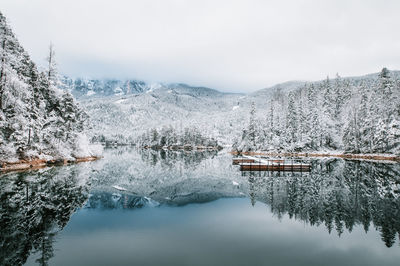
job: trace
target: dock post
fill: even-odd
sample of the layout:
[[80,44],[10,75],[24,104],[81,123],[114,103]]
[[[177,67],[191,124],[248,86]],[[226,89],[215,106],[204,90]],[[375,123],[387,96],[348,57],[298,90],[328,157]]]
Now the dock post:
[[300,161],[300,175],[302,178],[302,161]]
[[291,170],[293,174],[293,157],[291,160]]

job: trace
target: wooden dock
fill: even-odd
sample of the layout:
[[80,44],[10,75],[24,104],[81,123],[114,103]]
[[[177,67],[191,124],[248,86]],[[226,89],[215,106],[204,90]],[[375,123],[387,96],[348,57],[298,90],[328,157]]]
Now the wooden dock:
[[235,165],[238,165],[244,163],[255,163],[255,160],[254,159],[244,158],[233,158],[233,163],[231,164]]
[[[258,163],[258,160],[256,159],[250,158],[246,158],[242,157],[244,158],[233,158],[233,165],[239,165],[245,163]],[[279,163],[283,164],[284,162],[284,160],[282,159],[270,159],[272,160],[268,160],[268,162],[273,163]]]
[[311,165],[307,163],[300,162],[300,163],[293,160],[288,161],[283,159],[266,159],[249,156],[246,156],[242,158],[233,158],[233,165],[240,165],[240,171],[280,171],[303,172],[311,172]]
[[249,163],[242,163],[244,164],[240,164],[240,171],[281,171],[302,172],[309,172],[311,169],[310,165],[306,164],[273,164],[267,165],[269,164]]

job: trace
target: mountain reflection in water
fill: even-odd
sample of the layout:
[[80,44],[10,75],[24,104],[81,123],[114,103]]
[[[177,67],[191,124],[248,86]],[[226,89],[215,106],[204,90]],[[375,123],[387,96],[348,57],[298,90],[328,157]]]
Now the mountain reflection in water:
[[68,223],[72,214],[86,210],[90,211],[125,210],[133,211],[144,208],[152,207],[185,206],[192,203],[205,203],[221,198],[247,197],[252,205],[262,203],[268,205],[273,215],[279,220],[286,214],[292,219],[300,220],[312,226],[324,225],[329,233],[335,231],[340,237],[345,231],[352,232],[355,226],[361,225],[367,233],[372,227],[380,233],[382,240],[387,247],[394,247],[400,231],[400,208],[399,191],[400,165],[392,163],[385,164],[381,163],[335,159],[313,160],[311,173],[270,172],[254,172],[240,173],[237,166],[231,166],[231,156],[225,153],[205,152],[178,152],[145,150],[139,151],[127,148],[106,150],[105,158],[96,162],[21,173],[12,173],[0,176],[0,265],[23,265],[32,254],[38,264],[47,265],[54,254],[55,237]]

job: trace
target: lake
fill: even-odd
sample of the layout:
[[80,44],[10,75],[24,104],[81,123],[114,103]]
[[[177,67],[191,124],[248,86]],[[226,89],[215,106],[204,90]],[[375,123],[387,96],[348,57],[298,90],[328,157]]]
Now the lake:
[[0,265],[286,265],[399,265],[400,257],[399,235],[400,229],[400,164],[332,159],[311,159],[311,173],[272,172],[240,172],[238,166],[232,165],[232,155],[225,152],[183,152],[140,150],[129,148],[106,149],[103,159],[92,162],[20,173],[11,173],[0,176]]

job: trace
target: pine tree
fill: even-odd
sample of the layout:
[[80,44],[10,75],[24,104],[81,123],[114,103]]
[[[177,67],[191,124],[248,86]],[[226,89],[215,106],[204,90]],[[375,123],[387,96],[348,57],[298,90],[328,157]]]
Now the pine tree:
[[390,123],[392,110],[391,110],[390,105],[386,106],[388,102],[390,103],[391,96],[393,91],[393,82],[390,76],[390,72],[387,68],[383,68],[379,76],[378,84],[375,87],[373,95],[374,103],[372,106],[376,115],[375,120],[374,148],[375,152],[384,152],[389,150],[389,125]]
[[302,149],[304,145],[303,142],[304,138],[308,132],[307,125],[306,121],[307,121],[306,113],[304,109],[304,103],[302,98],[301,96],[300,101],[298,107],[298,114],[299,124],[298,122],[299,128],[298,132],[299,136],[299,140],[301,143],[301,147]]
[[308,139],[309,145],[312,149],[317,150],[321,145],[321,126],[319,117],[318,102],[316,90],[313,84],[310,84],[307,89],[307,104],[308,108],[307,119],[308,127],[310,130],[308,135]]
[[333,92],[331,87],[331,83],[329,77],[330,76],[328,76],[321,86],[321,90],[323,91],[323,110],[327,117],[331,118],[334,117],[334,97]]
[[269,102],[269,108],[265,121],[265,126],[262,131],[264,136],[263,137],[263,142],[264,148],[268,148],[271,146],[273,146],[274,130],[275,132],[274,125],[275,127],[274,120],[274,103],[272,99]]
[[289,100],[287,110],[286,123],[287,123],[286,127],[287,131],[287,138],[289,143],[294,144],[297,142],[298,134],[298,118],[297,109],[295,105],[295,96],[293,92],[289,93]]
[[50,43],[49,47],[49,51],[48,55],[46,59],[48,64],[48,68],[47,73],[48,79],[51,85],[56,85],[57,77],[57,73],[55,57],[55,52],[54,47],[52,43]]
[[372,152],[372,143],[374,131],[373,130],[373,126],[371,119],[371,114],[369,113],[369,109],[368,107],[370,103],[368,98],[367,91],[363,88],[362,93],[361,100],[358,111],[358,125],[360,137],[360,151],[363,152]]
[[357,109],[356,109],[354,105],[350,112],[350,118],[344,130],[343,142],[344,142],[345,147],[345,151],[355,153],[359,153],[360,151],[360,137],[358,115]]
[[336,74],[336,77],[334,82],[333,91],[334,98],[333,99],[334,103],[334,108],[333,117],[337,120],[339,120],[339,115],[341,114],[343,106],[344,106],[346,97],[344,94],[343,86],[343,82],[339,74]]
[[248,131],[248,136],[249,146],[253,148],[256,146],[256,127],[255,112],[256,114],[255,104],[253,101],[251,104],[250,115]]
[[0,55],[1,56],[0,63],[0,110],[3,110],[3,97],[6,86],[7,65],[10,61],[8,48],[10,41],[11,37],[12,37],[7,24],[5,17],[0,13],[0,42],[1,46]]
[[77,121],[76,113],[77,109],[72,96],[69,92],[64,92],[60,103],[60,109],[64,122],[65,122],[64,127],[66,132],[65,137],[65,141],[69,141],[71,137],[76,137],[74,136],[70,136],[70,132],[74,129],[73,126]]

